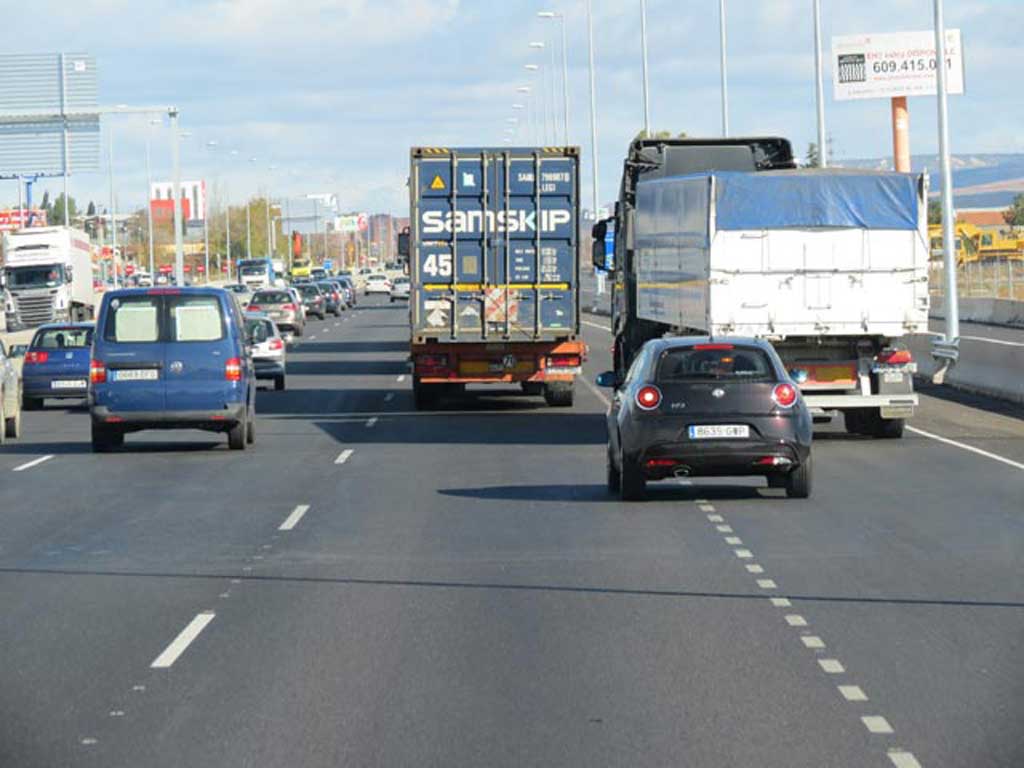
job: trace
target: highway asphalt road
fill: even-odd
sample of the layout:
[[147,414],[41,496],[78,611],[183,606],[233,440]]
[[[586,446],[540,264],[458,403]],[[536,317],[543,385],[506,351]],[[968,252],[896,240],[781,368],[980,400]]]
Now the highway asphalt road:
[[[130,435],[125,449],[106,456],[89,453],[87,413],[61,407],[25,414],[25,438],[0,449],[0,766],[668,766],[1024,766],[1024,419],[1005,407],[926,394],[914,430],[901,442],[849,438],[835,425],[815,435],[816,490],[810,501],[788,500],[751,482],[697,481],[656,486],[648,503],[622,504],[605,494],[603,394],[580,382],[574,409],[550,410],[538,398],[478,392],[429,414],[414,412],[406,363],[406,308],[368,300],[341,322],[314,323],[290,358],[289,392],[260,392],[257,444],[246,453],[228,452],[224,439],[199,433]],[[587,316],[587,383],[608,365],[607,319]]]

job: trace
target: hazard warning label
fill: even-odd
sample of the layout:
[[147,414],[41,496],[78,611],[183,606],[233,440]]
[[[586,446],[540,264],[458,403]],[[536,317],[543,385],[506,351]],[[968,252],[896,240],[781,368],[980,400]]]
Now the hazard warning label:
[[446,189],[446,185],[442,177],[438,173],[434,178],[430,185],[430,189],[435,190],[442,190]]

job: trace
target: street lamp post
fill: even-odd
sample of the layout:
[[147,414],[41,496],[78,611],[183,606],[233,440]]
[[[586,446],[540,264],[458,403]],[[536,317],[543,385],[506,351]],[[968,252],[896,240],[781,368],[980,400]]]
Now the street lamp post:
[[650,137],[649,83],[648,78],[648,61],[646,0],[640,0],[641,20],[641,42],[642,64],[642,87],[643,107],[644,129],[645,137]]
[[815,59],[816,89],[818,145],[818,166],[824,168],[828,166],[826,129],[824,106],[824,96],[821,33],[821,15],[820,0],[813,0]]
[[113,131],[112,126],[108,130],[108,172],[110,201],[111,245],[111,262],[113,270],[113,286],[115,290],[119,287],[117,249],[116,205],[115,200],[114,185],[113,162]]
[[722,133],[723,137],[729,137],[728,92],[727,63],[727,40],[726,17],[726,0],[719,0],[720,54],[720,65],[721,87]]
[[[593,33],[592,6],[592,0],[587,0],[587,15],[589,78],[590,110],[592,183],[592,208],[595,221],[598,215],[599,202],[598,141],[596,114],[596,96]],[[604,292],[604,273],[599,271],[597,277],[597,293],[601,296]]]
[[[550,131],[554,132],[552,120],[553,120],[549,78],[546,78],[541,64],[525,65],[532,71],[539,72],[540,84],[542,93],[544,114],[543,121],[543,135],[542,140],[547,144]],[[545,43],[538,41],[529,43],[529,47],[542,52],[545,47]]]
[[564,142],[567,147],[569,144],[569,110],[567,52],[566,29],[566,20],[563,13],[551,11],[543,11],[538,13],[539,17],[557,20],[560,24],[561,38],[562,69],[563,71],[562,80],[563,88],[562,92],[563,100],[563,116]]
[[152,193],[151,153],[150,149],[151,135],[152,126],[160,124],[161,121],[156,119],[149,119],[147,128],[146,143],[147,198],[148,242],[149,266],[150,279],[155,280],[154,234],[153,227],[152,204],[151,205]]

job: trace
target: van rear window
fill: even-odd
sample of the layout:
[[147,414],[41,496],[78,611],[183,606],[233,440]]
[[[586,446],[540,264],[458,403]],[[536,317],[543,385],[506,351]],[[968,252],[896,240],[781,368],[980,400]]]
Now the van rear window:
[[762,350],[755,347],[736,346],[729,344],[707,344],[664,350],[658,363],[657,378],[658,383],[729,380],[734,381],[775,381],[776,375],[768,355]]
[[141,343],[154,342],[159,339],[159,316],[162,303],[160,296],[140,295],[111,300],[104,335],[107,341],[122,343]]
[[222,338],[224,333],[220,302],[215,296],[168,296],[168,307],[170,311],[171,326],[170,339],[174,341],[188,342],[195,341],[214,341]]

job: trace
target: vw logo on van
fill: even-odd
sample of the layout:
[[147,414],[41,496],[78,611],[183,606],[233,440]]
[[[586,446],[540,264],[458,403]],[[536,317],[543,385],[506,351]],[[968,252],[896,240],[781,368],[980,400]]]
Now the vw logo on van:
[[173,373],[178,374],[182,372],[184,367],[182,361],[173,361],[170,365],[170,371]]

